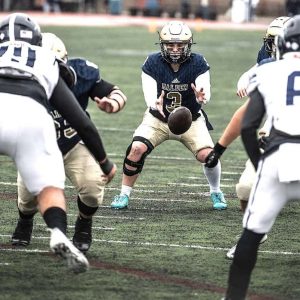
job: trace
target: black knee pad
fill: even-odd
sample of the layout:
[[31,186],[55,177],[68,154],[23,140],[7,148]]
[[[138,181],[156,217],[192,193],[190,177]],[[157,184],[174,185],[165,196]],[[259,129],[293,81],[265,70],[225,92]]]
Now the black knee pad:
[[[154,148],[150,141],[144,138],[139,136],[135,136],[133,139],[132,143],[129,145],[127,149],[125,158],[123,164],[123,171],[125,175],[129,176],[133,176],[137,174],[141,173],[145,160],[145,159],[151,152]],[[142,155],[140,160],[136,162],[129,160],[127,157],[129,154],[131,150],[132,146],[132,144],[135,141],[139,141],[143,143],[147,146],[147,148],[146,152]],[[126,166],[126,164],[132,167],[136,168],[136,170],[129,170]]]

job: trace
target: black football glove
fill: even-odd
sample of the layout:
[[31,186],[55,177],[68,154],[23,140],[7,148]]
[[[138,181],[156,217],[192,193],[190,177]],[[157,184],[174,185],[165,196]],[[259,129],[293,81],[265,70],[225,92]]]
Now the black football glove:
[[213,149],[208,155],[205,160],[205,167],[212,168],[214,168],[218,163],[218,161],[219,159],[226,149],[226,147],[224,147],[218,143],[217,142]]

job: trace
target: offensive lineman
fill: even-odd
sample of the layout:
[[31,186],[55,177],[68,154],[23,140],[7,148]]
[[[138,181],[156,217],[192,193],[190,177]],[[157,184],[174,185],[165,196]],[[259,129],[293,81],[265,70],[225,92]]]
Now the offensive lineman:
[[51,232],[50,245],[51,250],[67,260],[68,266],[71,270],[77,273],[86,271],[89,266],[87,259],[69,240],[66,236],[67,220],[64,192],[64,183],[65,179],[64,168],[61,154],[57,145],[54,123],[49,113],[49,104],[56,108],[77,131],[99,164],[108,180],[113,178],[116,166],[108,160],[101,140],[96,128],[80,107],[73,95],[59,75],[59,68],[54,54],[47,49],[40,47],[42,38],[39,25],[26,14],[15,13],[7,16],[0,24],[0,99],[0,153],[11,157],[20,173],[29,192],[36,196],[39,210]]
[[[106,177],[103,177],[103,173],[95,160],[85,145],[81,142],[81,138],[76,132],[54,108],[50,112],[56,125],[57,139],[58,144],[63,156],[65,171],[66,175],[75,187],[78,193],[77,201],[79,212],[75,226],[75,232],[73,236],[73,242],[76,247],[83,252],[87,252],[91,246],[92,240],[92,219],[103,199],[105,186],[108,182]],[[86,111],[88,105],[89,97],[96,102],[99,108],[109,113],[115,113],[124,108],[127,98],[118,87],[104,80],[100,75],[100,71],[96,65],[82,58],[74,58],[68,59],[66,48],[62,40],[52,33],[43,33],[42,46],[53,51],[59,59],[66,63],[69,68],[60,70],[69,77],[74,76],[73,80],[67,80],[71,86],[71,89],[82,108]],[[16,228],[12,236],[12,245],[27,246],[30,242],[33,226],[33,217],[37,210],[36,204],[36,198],[28,192],[20,176],[18,176],[18,196],[19,220]]]
[[[230,267],[226,300],[240,300],[245,299],[249,284],[252,271],[255,267],[260,240],[264,234],[270,231],[278,215],[289,200],[300,198],[300,160],[299,156],[300,146],[300,33],[300,14],[286,22],[283,29],[283,33],[278,36],[276,43],[279,60],[257,67],[256,74],[251,81],[248,89],[250,100],[242,123],[241,136],[247,153],[257,172],[246,211],[243,218],[243,233],[237,245],[236,252]],[[260,153],[256,133],[265,115],[272,125],[264,153]]]
[[[146,158],[154,148],[167,140],[176,140],[180,142],[190,150],[198,161],[202,164],[214,145],[209,132],[212,128],[201,106],[210,100],[210,67],[202,55],[190,52],[193,41],[192,32],[185,23],[178,21],[171,21],[164,26],[159,34],[159,41],[161,52],[149,55],[142,67],[142,85],[147,108],[142,122],[134,133],[133,139],[126,152],[123,167],[122,185],[120,195],[116,196],[111,204],[111,208],[118,209],[127,208],[133,186],[142,170]],[[218,160],[211,168],[203,166],[203,170],[210,186],[210,196],[213,203],[213,209],[222,210],[228,208],[220,187],[221,165]],[[170,132],[167,123],[168,115],[176,108],[184,105],[190,110],[193,116],[191,128],[181,135],[175,135]]]

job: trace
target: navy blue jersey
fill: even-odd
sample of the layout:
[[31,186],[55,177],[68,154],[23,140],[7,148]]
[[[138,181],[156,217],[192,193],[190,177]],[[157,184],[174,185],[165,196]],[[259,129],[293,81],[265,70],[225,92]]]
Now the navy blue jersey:
[[271,57],[271,54],[266,51],[265,48],[264,43],[261,47],[261,48],[258,53],[257,60],[258,65],[260,62],[261,61],[263,60]]
[[[210,69],[208,64],[203,56],[199,54],[192,53],[189,59],[180,65],[178,72],[174,72],[169,63],[165,61],[160,52],[150,55],[142,66],[142,71],[144,72],[157,81],[157,99],[161,94],[163,89],[165,93],[163,104],[163,110],[166,116],[165,122],[169,115],[176,107],[183,106],[188,108],[194,116],[198,115],[202,105],[197,102],[193,89],[191,87],[191,83],[195,83],[196,78]],[[150,109],[150,111],[155,117],[159,117],[156,111]]]
[[[84,59],[80,58],[74,58],[68,60],[67,64],[74,69],[77,76],[77,81],[72,90],[77,100],[80,104],[84,111],[87,109],[90,93],[95,85],[96,83],[100,81],[100,72],[97,66],[90,62]],[[57,134],[57,139],[59,147],[62,153],[65,154],[71,150],[81,139],[77,133],[61,116],[56,110],[52,110],[51,113],[55,123]]]
[[272,57],[271,57],[264,59],[259,62],[259,66],[270,62],[276,61],[276,59]]

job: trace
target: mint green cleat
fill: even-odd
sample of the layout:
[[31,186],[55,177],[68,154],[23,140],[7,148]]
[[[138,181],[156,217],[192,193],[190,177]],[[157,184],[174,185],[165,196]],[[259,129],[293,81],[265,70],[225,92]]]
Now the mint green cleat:
[[223,210],[227,208],[227,204],[223,194],[222,192],[212,192],[210,196],[213,203],[213,209],[218,210]]
[[111,204],[111,208],[116,209],[124,209],[128,207],[129,197],[126,195],[117,195],[116,197],[115,195],[113,202]]

